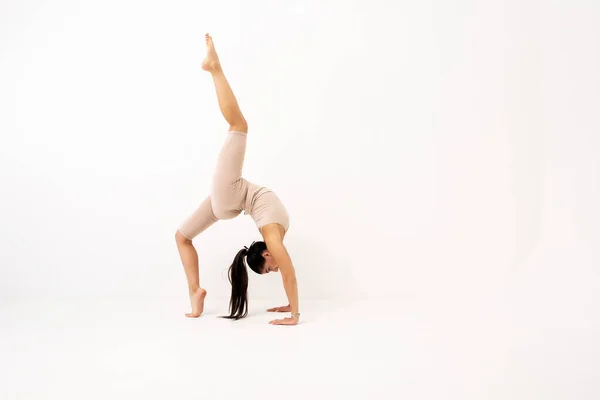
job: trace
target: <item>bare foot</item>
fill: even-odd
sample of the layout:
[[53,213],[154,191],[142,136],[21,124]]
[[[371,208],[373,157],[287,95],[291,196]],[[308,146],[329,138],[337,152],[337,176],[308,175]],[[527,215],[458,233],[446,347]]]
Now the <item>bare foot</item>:
[[185,316],[189,318],[197,318],[202,314],[204,306],[204,301],[207,293],[205,289],[199,287],[196,291],[190,294],[190,299],[191,303],[192,311],[191,313],[186,313]]
[[209,72],[213,73],[217,72],[221,70],[220,62],[218,56],[214,47],[214,44],[211,36],[207,33],[205,37],[207,52],[206,56],[202,64],[202,69]]

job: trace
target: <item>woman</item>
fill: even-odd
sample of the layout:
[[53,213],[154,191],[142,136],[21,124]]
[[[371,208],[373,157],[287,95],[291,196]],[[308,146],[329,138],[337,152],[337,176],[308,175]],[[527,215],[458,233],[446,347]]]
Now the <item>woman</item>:
[[230,126],[224,145],[219,155],[216,170],[213,177],[212,192],[178,229],[176,235],[176,242],[184,268],[188,283],[192,312],[185,315],[191,318],[199,317],[203,311],[207,291],[200,286],[197,253],[192,243],[193,239],[217,221],[236,217],[243,211],[254,219],[264,241],[255,242],[239,251],[229,269],[229,277],[232,287],[228,318],[237,320],[247,315],[247,296],[248,276],[244,262],[244,258],[252,270],[259,274],[280,271],[289,305],[270,309],[267,311],[290,312],[292,317],[270,321],[273,325],[296,325],[299,319],[297,285],[294,267],[283,242],[284,237],[289,227],[289,217],[279,198],[270,190],[247,181],[241,177],[245,153],[248,127],[229,84],[222,70],[211,36],[206,34],[207,55],[202,64],[202,68],[212,74],[220,109],[225,119]]

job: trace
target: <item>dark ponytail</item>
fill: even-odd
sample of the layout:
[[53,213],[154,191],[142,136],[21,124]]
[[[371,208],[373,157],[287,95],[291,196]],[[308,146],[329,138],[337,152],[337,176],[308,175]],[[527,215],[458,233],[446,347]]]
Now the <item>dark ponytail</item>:
[[230,315],[223,318],[238,320],[247,316],[248,310],[247,290],[248,286],[248,274],[245,265],[244,260],[247,256],[247,261],[250,268],[255,272],[259,274],[263,273],[265,260],[262,254],[267,248],[265,242],[253,242],[249,248],[244,247],[236,255],[229,269],[229,280],[232,287],[229,307]]
[[230,315],[223,318],[239,320],[238,319],[246,317],[248,312],[247,301],[248,276],[244,262],[244,258],[247,254],[248,250],[244,247],[236,255],[229,269],[229,280],[232,287],[229,307]]

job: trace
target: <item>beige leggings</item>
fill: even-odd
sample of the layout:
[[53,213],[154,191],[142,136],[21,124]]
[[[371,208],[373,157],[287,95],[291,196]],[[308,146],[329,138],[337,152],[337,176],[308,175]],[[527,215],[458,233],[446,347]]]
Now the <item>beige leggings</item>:
[[243,132],[229,131],[225,143],[219,155],[212,183],[211,194],[200,205],[183,223],[178,230],[185,237],[191,240],[219,220],[231,219],[237,216],[243,211],[251,216],[259,229],[266,224],[277,223],[283,226],[286,232],[289,227],[289,215],[280,200],[272,190],[252,183],[242,178],[242,170],[245,156],[247,135]]

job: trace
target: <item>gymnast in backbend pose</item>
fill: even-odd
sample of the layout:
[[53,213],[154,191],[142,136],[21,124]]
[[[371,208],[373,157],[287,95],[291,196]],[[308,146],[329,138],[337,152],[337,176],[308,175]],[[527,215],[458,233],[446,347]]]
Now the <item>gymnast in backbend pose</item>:
[[259,274],[280,271],[286,294],[289,302],[287,306],[271,308],[267,311],[276,312],[291,312],[291,317],[274,320],[269,323],[279,325],[297,325],[299,318],[297,283],[294,268],[290,257],[283,243],[284,238],[289,226],[289,216],[284,206],[273,191],[250,182],[241,177],[246,147],[248,126],[230,86],[222,70],[211,36],[206,34],[207,55],[202,64],[203,69],[211,73],[215,86],[220,109],[230,128],[219,156],[213,178],[211,193],[185,221],[176,232],[176,242],[187,279],[192,311],[185,316],[192,318],[199,317],[203,312],[206,290],[199,285],[198,255],[191,240],[219,220],[232,219],[243,211],[253,218],[264,240],[255,242],[248,248],[244,246],[236,255],[229,269],[229,278],[232,287],[228,318],[237,320],[246,316],[248,311],[247,302],[248,275],[245,266],[244,259],[252,270]]

